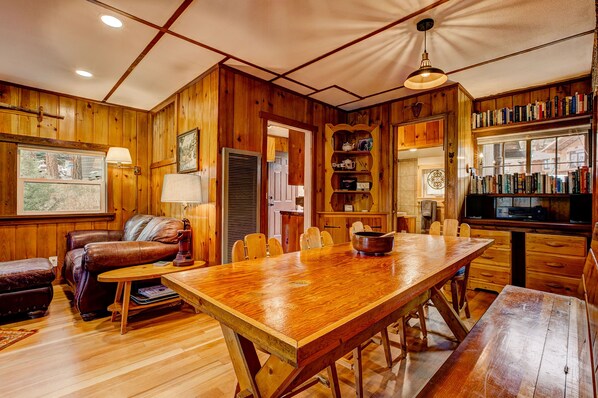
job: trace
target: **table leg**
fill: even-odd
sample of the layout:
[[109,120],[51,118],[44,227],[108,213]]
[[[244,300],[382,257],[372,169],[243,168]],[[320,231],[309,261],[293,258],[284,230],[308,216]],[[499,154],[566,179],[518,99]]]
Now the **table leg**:
[[261,366],[254,346],[252,342],[237,333],[225,325],[221,324],[224,337],[238,381],[240,387],[241,393],[263,398],[278,397],[282,396],[287,390],[291,384],[303,369],[296,368],[273,355],[269,357],[263,366]]
[[468,328],[461,320],[459,316],[448,302],[442,292],[436,287],[432,287],[431,292],[431,300],[459,342],[463,341],[469,332]]
[[115,297],[113,309],[111,318],[111,322],[115,321],[118,313],[118,309],[117,311],[118,306],[122,306],[122,298],[123,286],[123,282],[118,282]]
[[124,291],[122,303],[121,314],[121,332],[120,330],[121,335],[126,333],[129,305],[130,301],[130,297],[131,287],[132,281],[125,281],[124,284]]

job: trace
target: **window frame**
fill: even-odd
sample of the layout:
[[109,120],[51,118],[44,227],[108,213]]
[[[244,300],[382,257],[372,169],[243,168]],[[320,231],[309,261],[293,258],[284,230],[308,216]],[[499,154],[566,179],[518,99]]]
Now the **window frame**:
[[[16,202],[17,200],[16,212],[17,216],[41,216],[66,215],[107,214],[108,206],[108,186],[107,182],[108,178],[108,168],[105,160],[106,156],[105,152],[101,151],[77,149],[72,148],[24,144],[17,144],[16,169],[16,179],[17,189]],[[58,153],[64,153],[77,155],[94,156],[100,157],[103,165],[103,172],[104,178],[101,180],[71,180],[40,178],[21,177],[21,149],[28,150]],[[78,211],[42,211],[24,211],[24,196],[25,184],[29,182],[55,184],[82,185],[96,185],[100,187],[100,210]]]
[[[526,174],[532,174],[531,170],[533,166],[541,166],[543,170],[548,170],[553,166],[555,171],[554,175],[558,175],[559,165],[566,164],[573,164],[568,160],[563,162],[558,153],[558,144],[559,138],[570,136],[584,135],[585,139],[582,165],[588,166],[592,163],[590,143],[591,138],[589,125],[580,127],[554,131],[538,131],[529,133],[515,134],[511,134],[502,136],[478,137],[476,141],[476,153],[478,165],[478,174],[481,176],[485,175],[484,170],[496,169],[499,168],[500,172],[494,172],[489,175],[505,174],[505,166],[504,159],[505,143],[515,141],[525,141],[526,145],[526,155],[524,168]],[[545,162],[541,163],[532,164],[532,141],[540,139],[547,139],[549,138],[555,138],[554,161],[547,164]],[[483,160],[478,156],[482,152],[481,147],[484,145],[493,145],[495,144],[501,144],[501,156],[503,161],[500,166],[493,165],[489,166],[483,166]],[[576,167],[580,167],[580,161],[576,161]]]

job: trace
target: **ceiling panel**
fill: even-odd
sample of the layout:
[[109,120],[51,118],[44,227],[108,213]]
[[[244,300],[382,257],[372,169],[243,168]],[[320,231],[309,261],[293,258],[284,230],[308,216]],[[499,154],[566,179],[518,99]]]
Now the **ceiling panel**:
[[289,89],[301,94],[306,95],[310,94],[314,92],[314,90],[310,88],[304,86],[287,79],[283,78],[278,78],[272,82],[278,85]]
[[[593,45],[593,35],[588,35],[545,48],[450,75],[451,79],[459,82],[476,98],[487,96],[507,91],[512,88],[528,87],[556,81],[590,73],[591,63],[591,56]],[[569,60],[566,62],[559,62],[559,58]]]
[[223,56],[167,34],[162,37],[150,52],[140,63],[109,99],[109,102],[131,106],[143,109],[151,109],[224,58]]
[[238,61],[231,59],[229,59],[223,63],[241,71],[257,77],[264,80],[271,80],[277,76],[273,74],[260,69]]
[[330,104],[334,106],[351,101],[358,99],[359,98],[335,87],[332,87],[314,94],[309,97]]
[[172,26],[172,30],[247,61],[264,67],[276,73],[282,73],[353,40],[432,3],[432,0],[413,0],[393,1],[387,0],[305,1],[283,0],[224,1],[218,0],[203,0],[192,3],[187,10]]
[[[146,0],[103,0],[104,3],[125,12],[162,27],[178,8],[182,4],[182,0],[170,0],[166,1]],[[110,14],[116,16],[116,14]]]
[[[523,2],[516,0],[465,0],[457,2],[450,1],[424,14],[435,19],[436,25],[428,34],[427,48],[433,65],[448,71],[453,70],[523,50],[592,29],[595,22],[592,16],[594,3],[590,0],[575,0],[575,7],[563,5],[560,0],[530,0]],[[423,36],[416,28],[418,17],[379,34],[293,73],[288,76],[317,88],[335,84],[359,95],[364,96],[401,86],[408,75],[419,66],[423,44]],[[564,62],[556,52],[553,61]]]
[[[127,22],[122,29],[112,29],[103,24],[99,18],[103,13],[103,9],[86,1],[56,0],[52,1],[4,1],[0,15],[0,32],[2,36],[0,43],[0,79],[12,82],[92,99],[101,100],[105,96],[151,39],[157,31],[142,24],[132,21]],[[81,78],[73,72],[79,68],[87,70],[94,74],[93,78]]]

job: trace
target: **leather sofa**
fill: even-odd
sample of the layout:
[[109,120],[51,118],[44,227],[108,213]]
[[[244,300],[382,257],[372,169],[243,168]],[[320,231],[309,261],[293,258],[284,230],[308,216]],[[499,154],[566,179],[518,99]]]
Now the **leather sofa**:
[[112,269],[150,263],[161,260],[173,260],[178,251],[177,231],[183,229],[183,222],[177,219],[147,215],[135,215],[125,223],[124,231],[114,230],[88,230],[72,231],[67,234],[67,251],[63,267],[63,274],[73,293],[75,306],[85,321],[93,319],[98,316],[106,314],[107,308],[114,300],[116,284],[98,282],[97,278],[99,274]]

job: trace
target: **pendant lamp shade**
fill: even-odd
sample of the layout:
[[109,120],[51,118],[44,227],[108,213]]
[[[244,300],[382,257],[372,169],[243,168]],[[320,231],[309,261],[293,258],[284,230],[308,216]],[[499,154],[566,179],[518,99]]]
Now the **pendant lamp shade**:
[[418,22],[417,27],[418,31],[424,31],[424,51],[422,54],[422,58],[419,69],[410,74],[404,83],[405,88],[417,90],[434,88],[441,85],[447,81],[448,77],[441,69],[433,67],[429,58],[427,50],[426,35],[426,31],[432,28],[434,24],[433,19],[425,19]]

